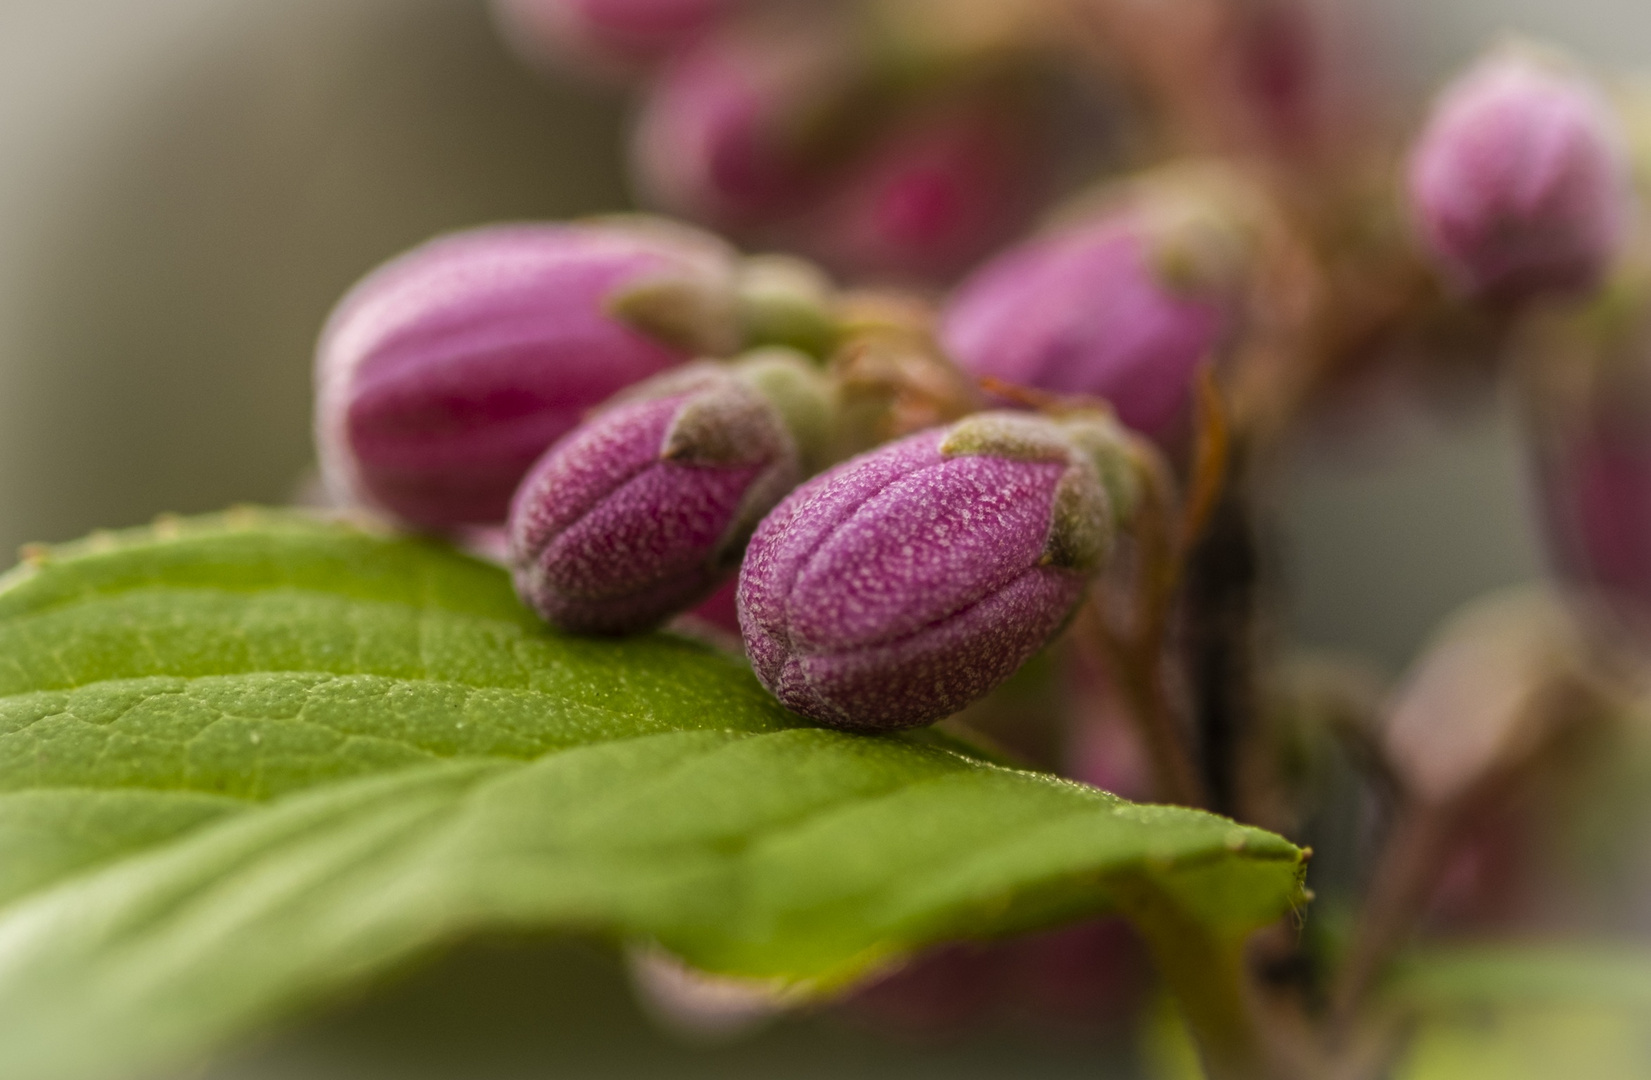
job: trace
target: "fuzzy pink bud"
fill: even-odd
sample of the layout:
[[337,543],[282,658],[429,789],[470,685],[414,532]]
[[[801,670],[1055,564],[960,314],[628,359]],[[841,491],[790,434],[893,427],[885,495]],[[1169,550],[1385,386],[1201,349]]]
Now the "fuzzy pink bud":
[[682,308],[672,291],[689,293],[733,275],[733,255],[719,240],[695,230],[640,219],[615,223],[502,226],[455,234],[421,246],[369,275],[339,304],[326,327],[317,353],[317,436],[324,474],[336,497],[371,506],[415,527],[438,530],[503,521],[515,486],[538,455],[614,392],[692,357],[696,349],[635,328],[612,313],[635,297],[670,300],[666,307]]
[[951,714],[999,684],[1052,638],[1075,610],[1112,537],[1112,512],[1098,468],[1058,424],[1039,417],[987,412],[883,447],[850,461],[798,489],[758,526],[741,572],[738,601],[746,648],[759,679],[787,706],[827,726],[856,730],[887,730],[926,724]]
[[705,599],[733,569],[756,522],[804,477],[813,447],[822,441],[826,411],[823,383],[801,357],[775,349],[731,369],[709,363],[656,379],[596,416],[550,450],[525,479],[512,506],[509,530],[511,560],[519,593],[541,616],[564,630],[589,633],[632,633],[651,627]]
[[1485,59],[1445,89],[1412,152],[1408,168],[1408,196],[1418,232],[1427,251],[1453,283],[1469,296],[1499,302],[1518,302],[1539,294],[1576,292],[1594,286],[1627,241],[1632,215],[1631,178],[1620,120],[1591,81],[1540,58],[1509,50]]

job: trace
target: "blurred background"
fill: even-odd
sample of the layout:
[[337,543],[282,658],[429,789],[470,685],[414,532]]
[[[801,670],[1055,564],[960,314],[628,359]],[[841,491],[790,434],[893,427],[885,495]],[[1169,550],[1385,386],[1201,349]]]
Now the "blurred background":
[[[0,549],[239,502],[286,502],[309,467],[310,350],[330,305],[365,270],[433,233],[493,220],[561,217],[628,206],[622,158],[623,94],[532,72],[506,51],[478,0],[0,0]],[[389,992],[217,1068],[213,1078],[429,1076],[1094,1076],[1094,1057],[1052,1044],[970,1044],[935,1053],[804,1020],[731,1048],[691,1051],[645,1024],[614,964],[589,949],[516,952],[479,946]],[[1480,403],[1452,412],[1398,416],[1377,435],[1304,445],[1292,467],[1280,539],[1289,559],[1291,626],[1307,644],[1365,651],[1396,671],[1444,614],[1487,588],[1535,576],[1542,566],[1525,509],[1525,468],[1505,408]],[[1651,68],[1651,4],[1628,0],[1339,0],[1366,29],[1363,39],[1414,103],[1501,29],[1524,30],[1621,69]]]

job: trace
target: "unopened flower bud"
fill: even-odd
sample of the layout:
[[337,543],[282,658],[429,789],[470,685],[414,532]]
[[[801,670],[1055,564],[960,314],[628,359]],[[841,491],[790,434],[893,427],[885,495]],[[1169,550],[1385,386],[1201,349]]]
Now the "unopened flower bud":
[[733,6],[733,0],[494,0],[493,9],[508,40],[529,58],[568,62],[599,72],[625,73],[645,68],[704,33]]
[[798,222],[796,245],[847,275],[927,282],[952,278],[1023,228],[1050,171],[1049,149],[1039,136],[1036,111],[1016,101],[948,103],[896,120],[863,151],[842,166],[820,197],[818,208]]
[[1223,201],[1177,187],[1161,196],[1133,196],[1067,222],[995,258],[969,278],[950,298],[943,317],[941,339],[957,362],[972,373],[1050,392],[1107,398],[1123,422],[1144,434],[1162,435],[1183,412],[1196,369],[1215,354],[1233,322],[1234,297],[1244,276],[1250,240],[1243,223],[1228,215]]
[[920,433],[852,460],[796,490],[763,521],[753,538],[741,572],[738,601],[747,650],[759,679],[786,705],[826,726],[877,732],[920,725],[950,715],[1002,682],[1063,628],[1110,549],[1114,529],[1107,496],[1093,461],[1075,448],[1060,424],[1037,416],[983,412],[948,428]]
[[1550,538],[1561,570],[1598,595],[1604,612],[1611,612],[1643,636],[1651,611],[1651,433],[1645,426],[1647,401],[1643,399],[1597,404],[1573,426],[1549,439],[1542,449],[1541,469]]
[[804,357],[784,350],[764,350],[729,368],[709,362],[664,375],[630,393],[557,444],[535,465],[517,493],[510,516],[510,554],[518,593],[548,621],[568,631],[613,634],[643,631],[705,599],[736,564],[754,525],[814,467],[825,441],[830,405],[823,378]]
[[1410,156],[1407,184],[1412,213],[1424,247],[1457,288],[1473,298],[1514,304],[1538,295],[1576,292],[1594,286],[1628,239],[1632,215],[1631,177],[1621,122],[1592,82],[1545,56],[1509,48],[1486,58],[1444,90]]
[[1651,630],[1651,269],[1635,260],[1620,267],[1593,302],[1578,310],[1554,311],[1528,322],[1520,339],[1522,388],[1533,438],[1540,507],[1557,570],[1596,602],[1590,609],[1632,632],[1624,638],[1642,644]]
[[783,19],[774,26],[740,26],[704,39],[673,58],[650,89],[633,136],[632,167],[646,198],[664,209],[724,227],[748,227],[773,220],[807,198],[818,175],[815,159],[831,128],[833,108],[852,82],[851,64],[829,27],[818,34]]
[[[374,507],[416,527],[438,530],[503,521],[519,479],[544,450],[614,392],[692,357],[731,348],[738,335],[731,288],[735,264],[733,252],[708,233],[651,219],[637,218],[577,224],[501,226],[437,238],[368,275],[340,304],[328,323],[317,353],[317,437],[327,486],[341,499]],[[633,325],[652,320],[657,332],[643,332],[625,320],[626,305],[636,310]]]

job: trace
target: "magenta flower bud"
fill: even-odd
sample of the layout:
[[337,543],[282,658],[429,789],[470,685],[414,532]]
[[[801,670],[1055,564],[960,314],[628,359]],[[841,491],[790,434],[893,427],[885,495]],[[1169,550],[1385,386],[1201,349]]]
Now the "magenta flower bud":
[[1590,334],[1582,351],[1544,341],[1547,380],[1534,388],[1539,503],[1557,570],[1597,600],[1596,608],[1642,639],[1651,636],[1651,350],[1641,310],[1625,339],[1597,341]]
[[1643,612],[1651,611],[1651,439],[1641,430],[1616,430],[1604,425],[1598,430],[1576,433],[1562,458],[1548,463],[1551,526],[1564,569],[1617,598],[1634,604]]
[[1642,646],[1651,638],[1651,269],[1638,256],[1618,267],[1598,297],[1579,311],[1531,321],[1520,343],[1521,388],[1531,438],[1538,510],[1555,570],[1590,601],[1589,611]]
[[759,679],[787,706],[827,726],[867,732],[926,724],[953,713],[999,684],[1053,637],[1072,614],[1110,546],[1113,519],[1097,466],[1053,421],[1029,415],[985,413],[884,446],[836,468],[795,491],[759,525],[741,571],[737,603],[747,651]]
[[[640,218],[599,223],[501,226],[461,233],[431,241],[373,272],[344,298],[329,320],[317,353],[317,437],[324,476],[337,497],[374,507],[414,527],[438,530],[504,521],[512,493],[529,466],[592,408],[623,388],[692,357],[708,343],[692,341],[689,297],[702,294],[707,305],[734,273],[734,255],[719,240],[696,230]],[[735,333],[731,299],[728,332]]]
[[814,187],[824,117],[846,88],[844,57],[829,29],[821,35],[783,22],[775,27],[744,27],[707,38],[673,58],[650,89],[632,138],[633,171],[647,200],[663,209],[726,227],[746,227],[771,221],[808,198]]
[[1627,242],[1632,216],[1631,179],[1622,124],[1593,83],[1544,59],[1513,50],[1486,58],[1444,90],[1410,156],[1407,181],[1409,204],[1423,245],[1450,280],[1468,296],[1498,302],[1519,302],[1538,294],[1574,292],[1592,287]]
[[756,522],[802,479],[824,438],[829,415],[823,377],[799,354],[769,349],[730,369],[710,362],[655,379],[591,419],[545,454],[523,483],[512,505],[509,528],[510,555],[518,594],[548,621],[571,632],[617,634],[643,631],[705,599],[733,569]]
[[706,32],[733,6],[735,0],[494,0],[494,11],[508,39],[529,57],[566,61],[599,71],[630,72],[648,67]]
[[1125,206],[1015,247],[977,270],[952,296],[943,314],[941,339],[955,360],[970,373],[1061,394],[1097,396],[1110,400],[1124,424],[1149,435],[1163,435],[1182,412],[1198,365],[1212,356],[1228,330],[1230,315],[1223,290],[1198,281],[1179,281],[1165,259],[1158,224],[1135,207]]
[[1023,228],[1050,169],[1047,150],[1037,135],[1037,119],[1030,110],[980,102],[952,103],[900,119],[834,178],[818,209],[799,224],[798,246],[848,275],[922,281],[944,280],[958,274]]

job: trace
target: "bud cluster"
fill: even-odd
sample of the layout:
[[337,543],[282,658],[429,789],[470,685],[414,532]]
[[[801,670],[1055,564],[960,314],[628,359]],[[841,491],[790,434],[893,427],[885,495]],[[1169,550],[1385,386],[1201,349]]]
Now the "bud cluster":
[[[822,723],[852,730],[885,730],[932,722],[957,711],[1011,675],[1068,622],[1135,507],[1139,446],[1105,409],[1046,415],[980,411],[979,394],[938,344],[936,317],[926,303],[889,294],[839,293],[822,271],[795,257],[743,257],[710,235],[662,220],[636,217],[485,229],[433,241],[373,273],[340,303],[319,345],[317,427],[325,473],[338,501],[363,505],[412,528],[461,536],[503,527],[504,553],[523,601],[562,631],[611,635],[646,631],[697,605],[738,570],[738,623],[758,675],[786,705]],[[1152,385],[1184,381],[1202,352]],[[1162,410],[1124,397],[1119,409],[1130,417]]]
[[[888,291],[841,290],[817,263],[792,255],[746,256],[711,232],[647,215],[487,228],[434,240],[371,274],[339,304],[319,344],[317,432],[324,474],[336,500],[368,507],[413,529],[459,536],[492,529],[522,600],[565,633],[643,633],[695,608],[732,579],[739,632],[757,678],[792,711],[841,730],[888,731],[936,722],[979,700],[1052,642],[1115,561],[1133,589],[1134,639],[1117,636],[1115,596],[1096,606],[1098,624],[1149,673],[1173,627],[1176,583],[1220,485],[1222,417],[1196,414],[1199,455],[1186,454],[1198,373],[1214,370],[1253,390],[1271,375],[1308,382],[1336,362],[1298,351],[1338,341],[1337,281],[1318,262],[1335,243],[1311,234],[1310,214],[1254,164],[1206,156],[1116,179],[1074,199],[935,303]],[[1024,135],[1013,95],[933,93],[883,109],[884,76],[829,4],[775,21],[735,3],[659,5],[659,24],[635,22],[650,5],[566,1],[506,5],[651,70],[661,93],[644,111],[635,152],[656,199],[740,228],[784,218],[820,228],[809,248],[842,265],[901,267],[939,278],[981,254],[970,238],[998,231],[1021,163],[994,178],[995,138]],[[1444,283],[1439,302],[1509,311],[1596,284],[1626,250],[1633,193],[1617,116],[1580,74],[1548,58],[1505,51],[1447,89],[1410,156],[1407,191],[1418,238]],[[1015,54],[1007,23],[978,39],[927,39],[927,63]],[[1623,578],[1596,503],[1627,504],[1613,488],[1582,513],[1594,562]],[[851,139],[861,170],[848,179],[833,164],[859,112],[878,118]],[[1189,496],[1178,507],[1168,454],[1182,456]],[[1172,730],[1153,748],[1158,771],[1175,755]],[[1634,518],[1622,545],[1638,551],[1644,530]]]

